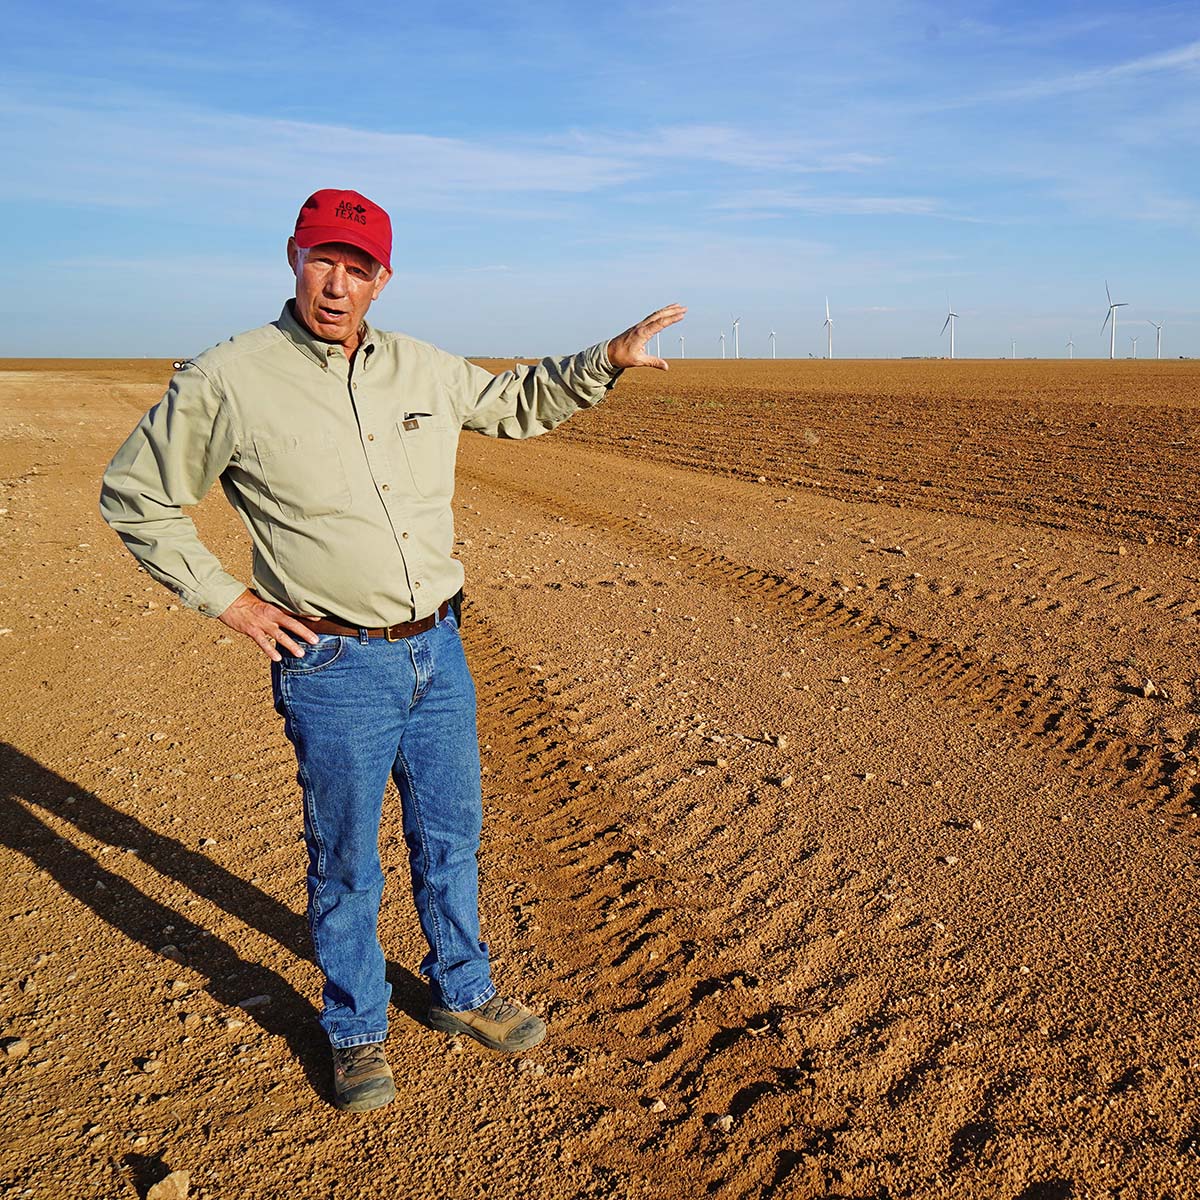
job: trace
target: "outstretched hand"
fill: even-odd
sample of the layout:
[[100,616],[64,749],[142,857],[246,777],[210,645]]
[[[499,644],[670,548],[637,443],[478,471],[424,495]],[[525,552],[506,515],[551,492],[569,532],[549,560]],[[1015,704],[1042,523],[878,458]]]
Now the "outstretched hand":
[[[281,647],[297,658],[304,656],[303,643],[314,644],[319,640],[316,634],[294,616],[262,599],[247,588],[219,617],[219,621],[253,640],[273,662],[280,662],[282,657],[277,647]],[[296,641],[288,634],[296,634]]]
[[672,304],[649,315],[637,324],[611,340],[607,347],[608,358],[614,368],[622,368],[646,366],[664,370],[669,370],[668,363],[663,359],[646,353],[646,345],[655,335],[683,318],[687,310],[685,306]]

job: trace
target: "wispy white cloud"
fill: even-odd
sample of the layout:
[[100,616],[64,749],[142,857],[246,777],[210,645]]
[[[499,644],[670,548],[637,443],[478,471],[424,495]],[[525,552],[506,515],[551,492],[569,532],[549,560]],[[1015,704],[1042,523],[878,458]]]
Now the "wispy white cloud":
[[1031,80],[1016,85],[974,95],[967,95],[951,100],[945,107],[956,107],[997,102],[1034,100],[1104,88],[1120,82],[1170,72],[1194,72],[1200,70],[1200,39],[1166,51],[1100,67],[1062,73],[1048,78]]
[[749,190],[730,195],[714,202],[713,208],[721,211],[750,215],[768,216],[784,212],[803,212],[827,215],[938,215],[944,207],[936,198],[924,196],[887,196],[836,194],[819,194],[771,188]]
[[714,163],[757,170],[782,170],[798,173],[854,173],[881,166],[888,161],[887,157],[831,145],[828,141],[796,136],[775,136],[726,124],[696,124],[660,128],[649,133],[619,134],[576,130],[562,138],[551,138],[551,142],[589,154],[624,157],[649,162],[673,160]]

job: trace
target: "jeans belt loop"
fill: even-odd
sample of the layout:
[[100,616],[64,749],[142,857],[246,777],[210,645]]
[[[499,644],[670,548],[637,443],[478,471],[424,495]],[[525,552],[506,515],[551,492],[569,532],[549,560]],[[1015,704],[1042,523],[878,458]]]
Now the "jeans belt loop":
[[360,644],[365,646],[369,644],[369,638],[368,629],[365,627],[360,627],[358,631]]

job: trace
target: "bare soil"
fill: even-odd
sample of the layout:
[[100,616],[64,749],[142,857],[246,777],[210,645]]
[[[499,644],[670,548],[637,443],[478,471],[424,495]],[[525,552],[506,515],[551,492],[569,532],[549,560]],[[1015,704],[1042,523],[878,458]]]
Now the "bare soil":
[[[532,1000],[553,1024],[545,1046],[513,1061],[425,1028],[421,956],[394,796],[381,834],[389,887],[380,924],[395,994],[390,1054],[400,1094],[392,1107],[356,1117],[333,1110],[304,915],[301,821],[293,761],[271,704],[265,659],[218,623],[184,611],[135,566],[95,512],[99,472],[171,372],[167,362],[0,362],[0,786],[0,1195],[136,1197],[172,1169],[189,1171],[192,1197],[665,1198],[1181,1198],[1200,1195],[1200,932],[1196,920],[1200,747],[1200,504],[1193,481],[1200,433],[1200,363],[676,363],[668,374],[629,373],[609,400],[548,437],[516,445],[463,436],[455,512],[470,595],[463,631],[479,692],[485,795],[482,915],[502,988]],[[249,562],[242,528],[216,494],[195,512],[203,537],[242,578]]]

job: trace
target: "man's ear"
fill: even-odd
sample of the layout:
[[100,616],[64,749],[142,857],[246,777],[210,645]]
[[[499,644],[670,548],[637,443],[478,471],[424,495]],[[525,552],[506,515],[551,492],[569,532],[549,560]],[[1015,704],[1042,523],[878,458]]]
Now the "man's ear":
[[372,299],[373,300],[377,299],[392,276],[392,272],[381,266],[379,274],[376,279]]
[[298,248],[294,236],[289,236],[287,244],[287,256],[289,264],[294,274],[298,274],[298,261],[299,257]]

